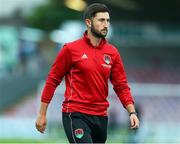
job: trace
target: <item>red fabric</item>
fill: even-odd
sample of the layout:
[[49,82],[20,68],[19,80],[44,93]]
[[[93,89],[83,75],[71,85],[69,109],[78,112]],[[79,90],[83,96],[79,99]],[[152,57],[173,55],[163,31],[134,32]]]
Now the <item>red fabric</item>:
[[130,90],[128,86],[124,69],[122,61],[120,55],[118,51],[115,47],[111,45],[104,39],[103,39],[98,47],[93,47],[90,42],[90,40],[86,36],[85,32],[83,38],[73,42],[65,44],[58,54],[54,62],[48,75],[41,99],[42,102],[49,103],[53,96],[56,88],[65,76],[66,89],[65,94],[65,99],[63,103],[63,112],[80,112],[92,115],[99,115],[103,116],[107,115],[107,109],[109,105],[107,100],[108,92],[108,80],[110,79],[114,87],[116,93],[125,108],[128,104],[133,104],[134,102],[133,98],[131,95]]

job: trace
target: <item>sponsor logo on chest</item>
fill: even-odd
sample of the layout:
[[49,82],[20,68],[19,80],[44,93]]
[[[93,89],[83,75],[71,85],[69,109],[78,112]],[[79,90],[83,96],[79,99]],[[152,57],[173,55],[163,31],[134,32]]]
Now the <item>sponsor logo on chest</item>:
[[84,53],[81,57],[81,59],[88,59],[88,58],[87,54]]

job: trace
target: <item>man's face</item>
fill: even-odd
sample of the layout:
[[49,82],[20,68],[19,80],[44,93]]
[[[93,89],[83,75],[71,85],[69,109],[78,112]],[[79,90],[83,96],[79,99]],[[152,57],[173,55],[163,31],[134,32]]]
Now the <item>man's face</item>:
[[94,16],[91,20],[91,27],[90,29],[93,35],[98,38],[105,38],[108,32],[109,25],[110,23],[109,24],[110,19],[109,14],[108,12],[98,12],[100,13],[96,13],[95,18]]

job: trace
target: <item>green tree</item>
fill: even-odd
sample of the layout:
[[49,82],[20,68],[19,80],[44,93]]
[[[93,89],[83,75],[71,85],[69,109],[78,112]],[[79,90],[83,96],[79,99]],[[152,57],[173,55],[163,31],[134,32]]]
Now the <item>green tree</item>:
[[35,9],[30,15],[28,15],[26,19],[27,25],[32,27],[39,28],[46,31],[50,31],[54,29],[57,29],[63,21],[68,20],[76,20],[81,18],[81,13],[77,11],[72,10],[64,6],[64,0],[49,0],[49,2],[45,5],[40,6]]

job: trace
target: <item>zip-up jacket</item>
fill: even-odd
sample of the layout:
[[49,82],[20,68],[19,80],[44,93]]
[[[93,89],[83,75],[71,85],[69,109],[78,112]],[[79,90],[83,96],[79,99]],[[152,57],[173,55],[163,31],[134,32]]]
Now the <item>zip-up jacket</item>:
[[41,97],[41,101],[46,103],[50,103],[56,89],[64,77],[65,77],[66,90],[64,95],[65,99],[62,105],[62,111],[66,113],[71,112],[79,112],[92,115],[107,116],[107,109],[109,106],[109,102],[107,101],[108,91],[108,80],[110,80],[113,85],[113,89],[114,89],[123,106],[125,107],[129,104],[133,104],[134,102],[132,95],[131,97],[130,89],[128,85],[124,68],[122,60],[118,51],[115,47],[107,42],[106,39],[102,39],[99,46],[95,47],[91,44],[90,40],[87,36],[85,32],[82,38],[70,43],[66,43],[60,51],[57,56],[51,68],[46,81]]

